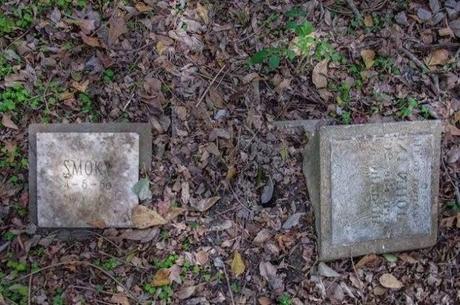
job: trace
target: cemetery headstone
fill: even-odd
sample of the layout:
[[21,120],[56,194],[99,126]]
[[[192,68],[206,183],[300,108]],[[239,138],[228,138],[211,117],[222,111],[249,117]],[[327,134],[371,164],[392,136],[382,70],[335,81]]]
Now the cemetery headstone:
[[321,126],[310,139],[304,154],[304,171],[311,200],[314,208],[320,260],[330,260],[373,253],[393,252],[428,247],[436,244],[437,234],[438,194],[441,124],[437,121],[422,121],[418,122],[384,123],[376,124],[339,126]]
[[109,123],[107,124],[34,124],[29,127],[29,192],[31,217],[34,223],[40,228],[82,228],[131,227],[131,211],[138,203],[138,198],[131,189],[139,179],[140,171],[150,169],[152,144],[150,126],[143,123]]

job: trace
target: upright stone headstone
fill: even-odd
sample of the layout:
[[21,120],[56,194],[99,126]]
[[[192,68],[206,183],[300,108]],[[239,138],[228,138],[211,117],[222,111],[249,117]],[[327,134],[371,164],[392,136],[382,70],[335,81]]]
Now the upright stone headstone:
[[441,125],[439,121],[414,122],[389,123],[343,126],[322,126],[311,138],[304,152],[304,171],[311,200],[314,208],[320,260],[328,260],[374,253],[392,252],[434,246],[437,237],[438,193]]
[[139,179],[140,170],[150,169],[152,144],[150,126],[143,123],[110,123],[108,124],[52,124],[48,125],[34,124],[29,127],[29,190],[31,217],[38,227],[47,228],[82,228],[131,227],[131,211],[138,203],[138,199],[131,189]]

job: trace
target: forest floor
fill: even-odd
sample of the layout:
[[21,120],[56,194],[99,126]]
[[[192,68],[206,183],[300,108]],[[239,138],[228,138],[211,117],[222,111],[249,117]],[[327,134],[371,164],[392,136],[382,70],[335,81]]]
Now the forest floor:
[[[460,1],[338,1],[243,0],[227,1],[170,1],[44,0],[32,1],[0,0],[0,304],[233,304],[286,305],[319,304],[460,304],[460,174],[460,41]],[[325,263],[318,263],[314,217],[302,170],[302,152],[307,140],[301,130],[275,128],[275,120],[328,119],[337,124],[440,119],[444,124],[440,182],[439,240],[434,247],[408,252],[343,259]],[[90,233],[90,239],[67,241],[39,233],[28,218],[28,153],[27,130],[30,123],[64,123],[68,122],[150,122],[154,136],[153,168],[148,174],[152,196],[142,203],[169,220],[167,224],[142,230],[101,230]]]

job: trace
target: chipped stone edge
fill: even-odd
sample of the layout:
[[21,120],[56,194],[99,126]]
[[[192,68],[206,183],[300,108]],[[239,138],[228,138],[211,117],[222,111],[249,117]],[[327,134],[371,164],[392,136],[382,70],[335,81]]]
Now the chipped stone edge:
[[[315,151],[318,154],[320,171],[320,212],[314,216],[321,219],[318,228],[317,226],[319,260],[324,261],[328,261],[342,258],[351,257],[374,253],[396,252],[430,247],[436,245],[438,230],[438,204],[441,136],[442,128],[441,121],[436,120],[427,121],[385,123],[355,125],[333,126],[324,126],[319,128],[319,149]],[[360,242],[344,246],[331,245],[331,215],[330,180],[327,179],[326,173],[330,171],[330,141],[332,137],[336,138],[369,135],[382,135],[391,132],[410,134],[428,133],[433,135],[432,149],[433,148],[431,187],[432,187],[431,198],[432,205],[431,214],[431,234],[410,236],[396,240],[379,240]]]
[[29,153],[28,151],[29,165],[29,217],[32,223],[36,226],[39,233],[46,234],[56,234],[57,238],[64,239],[80,239],[88,238],[93,231],[102,230],[95,228],[50,228],[38,227],[37,214],[37,171],[36,148],[36,134],[42,132],[56,133],[69,132],[79,132],[83,133],[92,132],[133,132],[139,134],[139,167],[141,172],[150,170],[151,166],[152,150],[152,137],[151,128],[149,123],[83,123],[81,124],[30,124],[28,129]]

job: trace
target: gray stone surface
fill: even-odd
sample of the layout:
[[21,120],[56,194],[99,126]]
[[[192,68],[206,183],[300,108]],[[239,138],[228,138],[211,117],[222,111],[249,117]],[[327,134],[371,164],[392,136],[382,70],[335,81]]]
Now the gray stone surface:
[[391,252],[432,246],[437,240],[437,211],[441,124],[436,121],[418,122],[389,123],[343,126],[322,126],[311,138],[304,152],[304,171],[311,200],[314,207],[320,259],[327,260],[373,253]]
[[34,125],[29,128],[30,152],[30,185],[31,213],[34,221],[40,228],[91,228],[114,227],[131,227],[131,211],[138,203],[137,196],[132,192],[131,188],[139,179],[140,166],[148,168],[150,164],[149,160],[151,153],[151,138],[149,124],[92,124],[70,125]]

